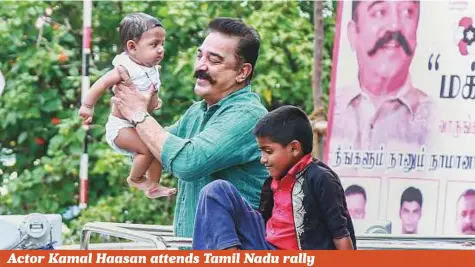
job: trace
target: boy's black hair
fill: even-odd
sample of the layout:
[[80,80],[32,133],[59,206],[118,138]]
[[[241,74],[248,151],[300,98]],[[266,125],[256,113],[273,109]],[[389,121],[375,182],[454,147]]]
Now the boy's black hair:
[[139,41],[144,32],[156,27],[163,27],[162,23],[156,18],[150,15],[143,13],[132,13],[123,18],[120,24],[119,30],[120,34],[120,39],[124,52],[127,48],[127,43],[130,39],[136,42]]
[[304,111],[294,106],[287,105],[278,108],[270,112],[260,119],[254,128],[253,133],[256,137],[267,138],[283,146],[286,146],[294,140],[300,141],[304,155],[305,154],[311,153],[313,148],[313,131],[309,119]]

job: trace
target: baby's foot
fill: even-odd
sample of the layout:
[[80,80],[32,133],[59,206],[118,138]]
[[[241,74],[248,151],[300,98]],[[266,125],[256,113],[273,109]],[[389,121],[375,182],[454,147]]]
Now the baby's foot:
[[173,195],[177,193],[177,190],[174,188],[170,188],[162,186],[157,183],[154,184],[152,184],[146,191],[145,189],[145,193],[147,197],[153,199],[153,198],[164,197]]
[[145,176],[139,177],[133,177],[129,176],[127,179],[127,184],[128,182],[129,186],[137,188],[141,190],[147,190],[151,185],[151,183],[147,180]]

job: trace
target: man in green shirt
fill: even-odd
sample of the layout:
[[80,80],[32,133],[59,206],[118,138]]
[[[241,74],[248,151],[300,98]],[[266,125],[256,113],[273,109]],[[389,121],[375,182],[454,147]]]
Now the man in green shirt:
[[194,92],[204,100],[193,104],[175,124],[165,129],[145,112],[150,95],[143,95],[134,88],[125,70],[120,70],[123,82],[117,86],[113,100],[123,115],[134,125],[139,136],[166,170],[178,178],[178,193],[174,221],[175,235],[182,237],[192,237],[196,208],[200,190],[211,181],[218,179],[226,180],[235,185],[242,195],[254,208],[258,206],[261,188],[268,174],[263,165],[260,164],[260,152],[251,131],[259,119],[267,113],[257,94],[252,92],[250,83],[258,56],[260,44],[260,36],[256,30],[237,19],[225,18],[218,18],[211,21],[208,26],[208,35],[198,49],[195,62],[195,74],[196,80]]

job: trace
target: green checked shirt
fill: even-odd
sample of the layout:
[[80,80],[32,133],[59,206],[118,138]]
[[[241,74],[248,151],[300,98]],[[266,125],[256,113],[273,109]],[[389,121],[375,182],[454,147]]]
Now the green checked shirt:
[[175,211],[174,228],[176,236],[183,237],[192,237],[196,209],[200,190],[207,184],[216,179],[224,179],[234,184],[244,198],[250,203],[253,208],[258,208],[261,189],[264,181],[268,176],[266,169],[260,162],[260,152],[252,131],[257,121],[268,112],[261,103],[258,95],[251,92],[251,88],[248,86],[229,95],[208,108],[206,102],[202,101],[194,103],[178,121],[166,129],[171,133],[165,142],[161,157],[163,168],[178,178],[178,193]]

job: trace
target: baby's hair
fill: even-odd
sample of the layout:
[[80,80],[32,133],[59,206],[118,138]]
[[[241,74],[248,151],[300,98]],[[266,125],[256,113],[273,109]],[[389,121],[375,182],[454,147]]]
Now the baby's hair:
[[120,23],[120,38],[121,44],[124,50],[126,50],[128,41],[132,40],[136,42],[139,41],[143,33],[153,28],[158,27],[163,27],[162,23],[156,18],[147,14],[143,13],[133,13],[126,16]]
[[294,106],[287,105],[278,108],[270,112],[261,118],[253,129],[253,133],[255,137],[268,138],[272,141],[281,145],[286,146],[294,140],[300,141],[304,155],[305,154],[311,153],[313,148],[313,131],[309,120],[304,111],[299,108]]

